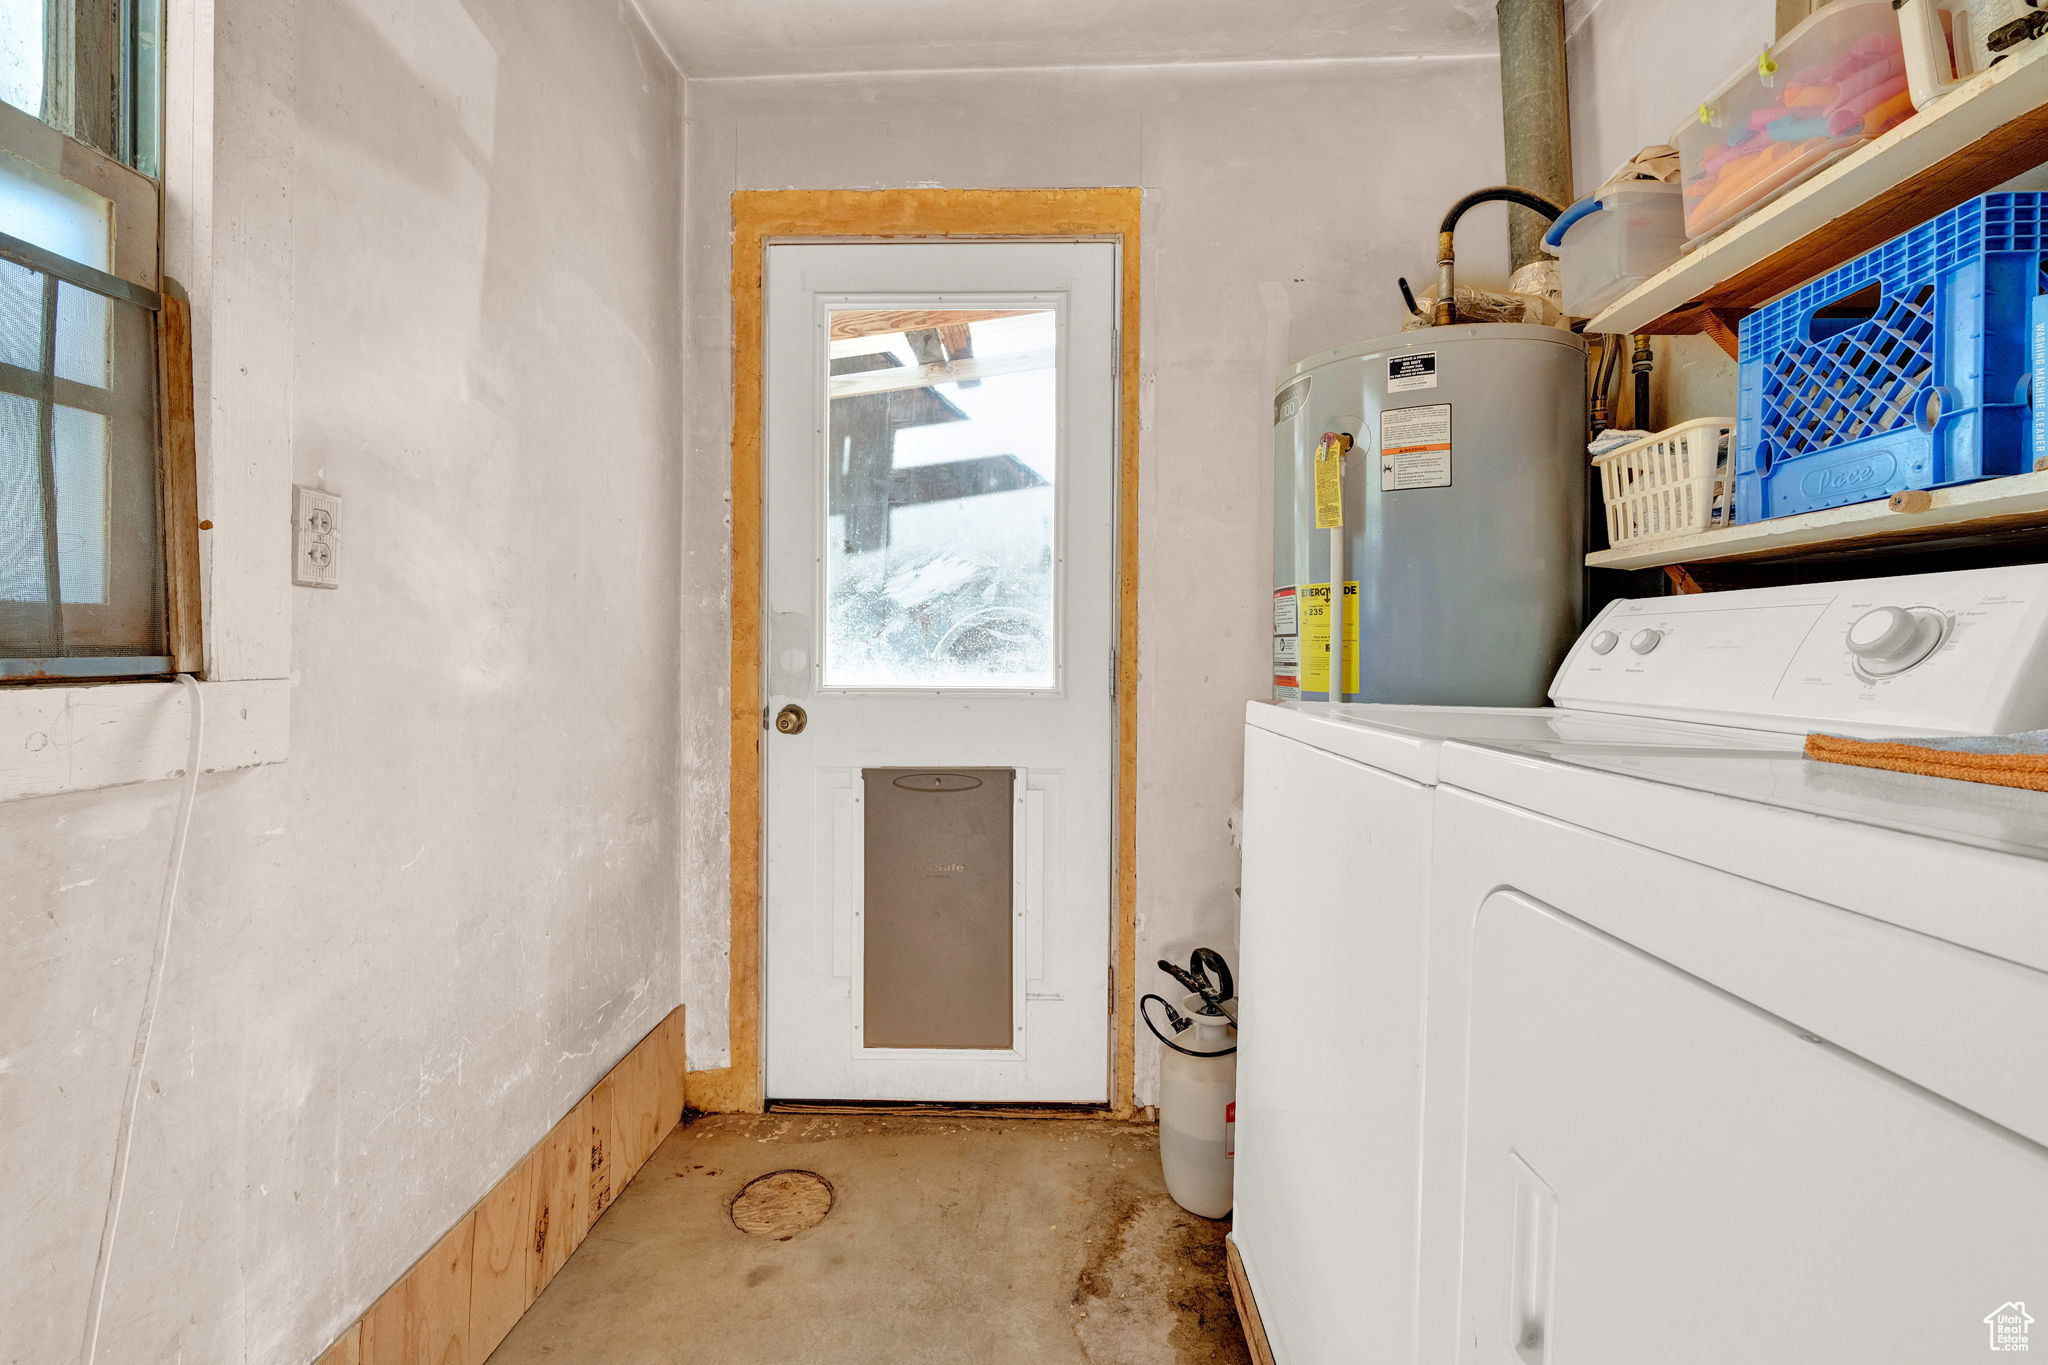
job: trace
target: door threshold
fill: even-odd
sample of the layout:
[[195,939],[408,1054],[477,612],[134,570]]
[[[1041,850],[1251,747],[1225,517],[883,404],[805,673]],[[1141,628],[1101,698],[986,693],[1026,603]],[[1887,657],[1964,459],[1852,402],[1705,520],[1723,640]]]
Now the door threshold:
[[925,1116],[953,1118],[1028,1119],[1100,1119],[1114,1117],[1108,1104],[1027,1103],[1007,1104],[984,1104],[941,1102],[899,1102],[769,1099],[764,1108],[770,1114],[853,1116]]

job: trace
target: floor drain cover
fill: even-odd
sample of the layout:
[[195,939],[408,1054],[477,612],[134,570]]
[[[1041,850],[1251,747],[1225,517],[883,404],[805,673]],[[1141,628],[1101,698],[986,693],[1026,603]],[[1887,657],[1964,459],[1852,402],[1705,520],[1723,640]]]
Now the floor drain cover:
[[729,1215],[734,1226],[747,1235],[785,1238],[820,1224],[829,1213],[834,1203],[834,1191],[829,1182],[814,1172],[784,1169],[759,1176],[744,1186],[729,1205]]

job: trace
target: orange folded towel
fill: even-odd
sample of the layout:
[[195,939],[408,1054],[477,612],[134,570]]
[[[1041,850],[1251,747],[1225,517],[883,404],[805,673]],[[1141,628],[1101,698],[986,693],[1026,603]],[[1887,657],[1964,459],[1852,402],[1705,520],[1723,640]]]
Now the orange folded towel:
[[1868,741],[1827,734],[1809,734],[1805,744],[1806,755],[1814,760],[2048,792],[2048,731],[2034,731],[2005,737],[1935,738],[1888,741]]

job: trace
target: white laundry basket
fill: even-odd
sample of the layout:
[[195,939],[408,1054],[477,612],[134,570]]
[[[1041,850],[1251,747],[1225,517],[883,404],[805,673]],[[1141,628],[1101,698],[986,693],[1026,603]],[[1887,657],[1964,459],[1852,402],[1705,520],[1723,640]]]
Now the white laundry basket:
[[1730,523],[1733,504],[1733,474],[1728,460],[1729,440],[1736,422],[1727,416],[1693,420],[1594,458],[1592,462],[1600,472],[1610,546],[1616,548],[1705,531]]

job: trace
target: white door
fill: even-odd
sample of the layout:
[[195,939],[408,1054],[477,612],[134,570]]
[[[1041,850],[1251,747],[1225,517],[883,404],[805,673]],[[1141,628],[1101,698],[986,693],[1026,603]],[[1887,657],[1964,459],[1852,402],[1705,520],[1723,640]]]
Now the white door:
[[1116,248],[1109,243],[951,243],[776,244],[767,249],[764,388],[765,591],[766,1091],[773,1098],[977,1102],[1105,1102],[1108,1097],[1116,469]]

